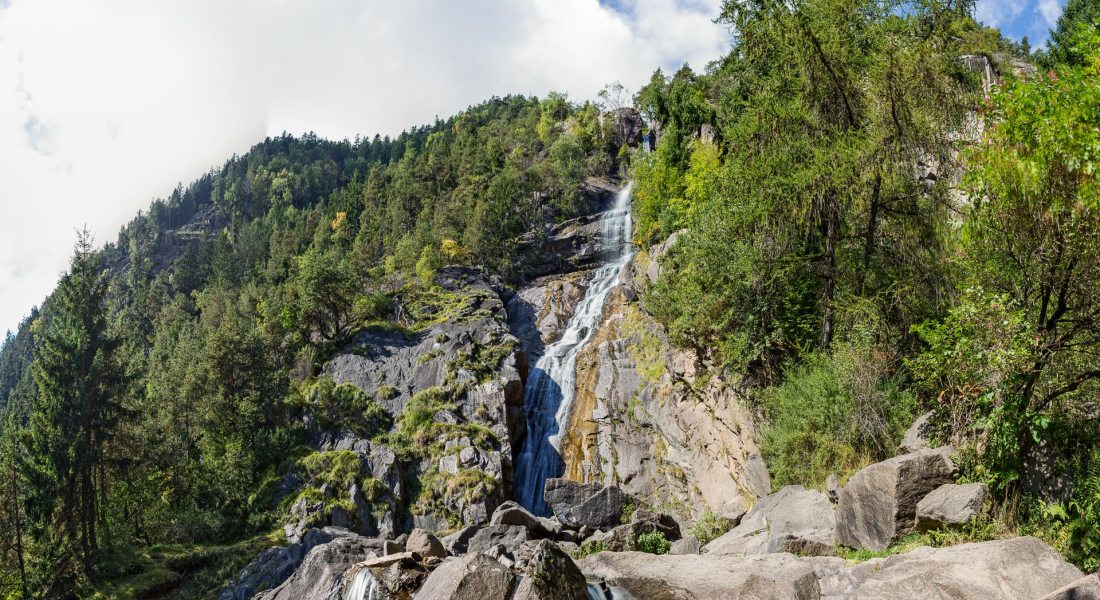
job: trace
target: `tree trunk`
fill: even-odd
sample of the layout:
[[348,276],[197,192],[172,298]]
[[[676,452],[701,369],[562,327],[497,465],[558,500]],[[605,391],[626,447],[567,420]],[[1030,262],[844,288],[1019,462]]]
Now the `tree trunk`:
[[826,200],[825,215],[825,273],[823,291],[823,316],[821,348],[828,351],[831,345],[834,334],[834,302],[836,282],[836,249],[838,234],[838,208],[831,198]]

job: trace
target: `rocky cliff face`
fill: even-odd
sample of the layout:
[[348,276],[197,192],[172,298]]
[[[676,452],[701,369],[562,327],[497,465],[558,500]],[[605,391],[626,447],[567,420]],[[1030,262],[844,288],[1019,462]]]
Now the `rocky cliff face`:
[[[561,450],[567,478],[584,482],[615,483],[647,504],[677,513],[682,518],[707,510],[730,516],[742,514],[756,498],[770,492],[770,478],[754,442],[753,418],[741,402],[735,387],[721,377],[702,373],[694,353],[672,347],[658,324],[642,312],[633,298],[631,282],[638,267],[631,265],[624,271],[620,288],[609,297],[598,329],[577,361],[577,395]],[[581,298],[588,275],[584,272],[542,278],[520,290],[508,305],[510,325],[529,355],[537,355],[542,347],[556,339]]]

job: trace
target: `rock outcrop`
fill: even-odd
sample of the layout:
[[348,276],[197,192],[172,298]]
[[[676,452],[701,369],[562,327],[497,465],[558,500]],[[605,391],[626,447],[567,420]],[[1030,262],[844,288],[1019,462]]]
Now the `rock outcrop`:
[[[744,557],[712,554],[656,556],[634,552],[616,553],[603,552],[583,559],[578,564],[587,577],[642,599],[724,599],[729,598],[831,600],[925,600],[947,598],[955,600],[1036,600],[1080,579],[1080,572],[1042,542],[1033,538],[1019,538],[941,548],[920,548],[905,554],[855,564],[833,557],[800,557],[787,553]],[[1088,589],[1087,580],[1080,585]]]
[[1088,576],[1067,585],[1043,597],[1041,600],[1100,600],[1100,574],[1093,574]]
[[738,526],[703,547],[702,552],[706,554],[744,556],[781,552],[825,556],[835,554],[836,538],[836,521],[832,505],[826,496],[814,490],[808,490],[800,486],[786,486],[777,492],[762,499],[746,514]]
[[336,562],[349,564],[363,559],[379,550],[381,546],[379,542],[355,536],[351,532],[334,528],[310,529],[304,532],[300,541],[285,547],[275,546],[264,551],[238,574],[218,595],[218,600],[249,600],[259,593],[279,586],[295,573],[314,549],[324,546],[329,547],[313,559],[314,568],[322,557]]
[[305,598],[317,600],[341,600],[342,580],[345,573],[355,564],[374,555],[379,549],[378,541],[356,536],[340,537],[327,543],[316,546],[307,554],[299,567],[284,581],[278,586],[250,597],[256,600],[295,600]]
[[971,483],[963,485],[946,484],[934,490],[918,502],[916,514],[916,530],[925,531],[946,526],[961,525],[966,523],[982,512],[985,503],[989,498],[989,488],[983,483]]
[[918,417],[904,434],[899,446],[902,452],[911,453],[929,447],[929,442],[932,431],[931,422],[932,412],[926,412]]
[[920,450],[865,467],[852,476],[839,493],[836,513],[838,542],[849,547],[881,550],[915,528],[917,504],[929,493],[944,484],[953,483],[956,468],[951,458],[952,450],[948,448]]
[[440,566],[429,576],[416,596],[417,600],[510,600],[514,588],[515,576],[510,569],[485,554],[475,552],[446,562]]

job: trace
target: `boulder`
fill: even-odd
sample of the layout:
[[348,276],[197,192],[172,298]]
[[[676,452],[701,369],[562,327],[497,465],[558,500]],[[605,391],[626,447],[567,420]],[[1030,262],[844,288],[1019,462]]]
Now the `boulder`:
[[407,541],[404,547],[410,552],[414,552],[426,558],[434,557],[443,558],[447,556],[447,552],[441,541],[431,533],[422,529],[414,529],[409,536]]
[[622,107],[608,112],[601,115],[601,119],[608,123],[611,133],[611,143],[616,147],[624,146],[635,147],[641,144],[644,124],[641,114],[638,110],[632,107]]
[[786,486],[777,492],[762,499],[745,515],[738,526],[703,547],[702,552],[706,554],[744,556],[781,552],[815,555],[831,555],[835,553],[836,537],[836,521],[832,504],[822,493],[799,486]]
[[423,586],[416,595],[417,600],[508,600],[512,595],[515,577],[511,571],[496,560],[481,553],[472,553],[463,557],[450,560],[437,567],[426,580]]
[[949,598],[953,600],[998,600],[1037,599],[1079,579],[1082,573],[1046,544],[1036,538],[1023,537],[980,543],[965,544],[943,548],[922,547],[908,553],[868,562],[860,566],[858,580],[849,600],[877,600],[881,599],[914,600]]
[[945,526],[960,525],[966,523],[982,512],[985,503],[989,496],[988,487],[983,483],[972,483],[963,485],[945,484],[934,490],[918,502],[916,515],[917,519],[916,528],[920,531],[927,531]]
[[458,556],[466,553],[469,542],[481,528],[480,526],[472,525],[463,528],[451,534],[446,536],[441,540],[448,552],[452,555]]
[[499,506],[494,512],[490,520],[490,525],[506,525],[521,526],[526,528],[532,537],[552,537],[553,533],[547,528],[547,524],[514,501],[507,501]]
[[544,499],[553,512],[564,525],[573,528],[586,526],[603,531],[607,531],[621,524],[623,511],[632,500],[616,485],[601,486],[593,483],[586,484],[564,479],[547,479],[544,489]]
[[1067,585],[1043,597],[1041,600],[1100,600],[1100,574],[1092,574]]
[[854,548],[881,550],[915,528],[917,503],[926,495],[940,486],[953,481],[956,469],[951,457],[953,449],[946,447],[937,449],[925,449],[867,466],[854,474],[840,491],[836,510],[837,536],[841,544]]
[[812,566],[801,558],[788,554],[774,554],[746,558],[714,555],[654,555],[637,552],[603,552],[581,559],[579,568],[589,580],[597,580],[612,588],[624,591],[632,597],[648,600],[712,600],[740,598],[758,600],[817,600],[821,598],[818,581]]
[[275,588],[254,595],[240,596],[260,600],[296,600],[300,599],[339,600],[343,576],[354,564],[373,555],[377,548],[377,541],[357,536],[346,536],[317,546],[310,550],[296,570]]
[[929,411],[919,416],[904,434],[899,447],[904,453],[911,453],[929,447],[929,443],[932,430],[931,422],[932,412]]
[[674,542],[670,549],[669,554],[678,555],[699,554],[701,550],[701,543],[699,539],[692,535],[688,535]]
[[301,541],[285,547],[278,546],[266,549],[237,575],[217,596],[219,600],[248,600],[258,593],[278,586],[288,579],[302,564],[305,558],[314,548],[332,543],[334,539],[340,542],[326,551],[333,561],[347,560],[349,564],[373,555],[381,548],[377,541],[354,536],[349,532],[335,528],[306,530],[301,537]]
[[522,526],[510,525],[490,525],[479,530],[469,541],[467,548],[468,553],[486,552],[498,545],[502,546],[510,553],[515,551],[521,544],[529,539],[528,530]]
[[512,600],[587,600],[587,587],[585,577],[572,559],[555,544],[547,540],[527,541],[515,551],[516,568],[520,570],[520,579]]

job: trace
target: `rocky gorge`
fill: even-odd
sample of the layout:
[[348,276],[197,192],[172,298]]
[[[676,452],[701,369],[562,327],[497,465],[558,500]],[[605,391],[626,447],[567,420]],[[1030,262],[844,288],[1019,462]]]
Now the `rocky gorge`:
[[[676,239],[635,256],[615,254],[611,271],[606,265],[606,234],[598,213],[548,229],[526,282],[514,288],[474,268],[444,268],[436,277],[438,297],[408,299],[407,309],[418,327],[407,331],[368,330],[324,366],[326,376],[379,398],[412,448],[395,443],[399,436],[369,439],[339,427],[316,433],[319,451],[351,454],[357,466],[356,480],[346,489],[323,489],[317,502],[298,501],[287,516],[286,533],[291,545],[267,550],[221,592],[221,600],[268,599],[632,599],[789,598],[830,600],[884,598],[1090,598],[1097,584],[1038,539],[1023,537],[874,556],[911,532],[959,526],[986,511],[988,492],[979,484],[960,484],[952,448],[927,448],[918,423],[903,445],[911,452],[866,467],[827,493],[790,485],[775,492],[756,442],[757,420],[735,383],[710,372],[695,353],[675,347],[635,300],[639,290],[658,281],[662,256]],[[525,448],[549,431],[529,424],[537,415],[523,400],[535,366],[572,334],[571,409],[552,415],[558,464],[538,473],[537,502],[513,503]],[[730,530],[710,541],[696,539],[689,526],[708,516],[720,518]],[[602,281],[599,302],[580,332],[574,316]],[[669,545],[654,554],[637,551],[656,535]],[[868,561],[837,556],[844,547],[870,552]],[[419,414],[419,431],[409,431],[408,413]],[[612,206],[611,188],[605,184],[601,207]]]

